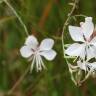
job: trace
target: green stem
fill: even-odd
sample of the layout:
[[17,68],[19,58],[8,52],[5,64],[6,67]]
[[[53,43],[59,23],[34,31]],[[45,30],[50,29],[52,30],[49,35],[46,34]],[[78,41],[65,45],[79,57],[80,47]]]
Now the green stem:
[[16,11],[7,0],[4,0],[4,1],[6,4],[13,12],[20,22],[24,28],[25,31],[27,36],[29,35],[26,25],[25,25],[20,17]]
[[25,71],[23,75],[22,73],[22,75],[17,81],[12,88],[8,91],[7,95],[11,95],[14,91],[20,84],[24,79],[28,72],[30,68],[30,66],[28,66],[28,67]]
[[86,17],[84,18],[88,17],[88,16],[81,14],[77,15],[74,15],[74,17]]
[[[79,1],[80,0],[75,0],[74,3],[73,7],[72,8],[72,9],[68,15],[68,16],[64,24],[62,34],[62,41],[63,53],[65,60],[67,64],[69,63],[67,59],[66,57],[65,59],[65,55],[64,51],[65,53],[65,49],[64,36],[64,32],[66,28],[69,23],[69,21],[74,11],[75,11],[76,5]],[[77,84],[72,74],[71,72],[71,78],[74,83]],[[68,64],[68,67],[70,70],[69,66]]]
[[63,54],[65,57],[64,50],[65,52],[64,43],[64,32],[66,28],[66,27],[69,23],[69,21],[76,7],[76,4],[80,1],[76,0],[75,1],[73,6],[72,9],[68,15],[68,16],[64,24],[62,34],[62,44],[63,50]]

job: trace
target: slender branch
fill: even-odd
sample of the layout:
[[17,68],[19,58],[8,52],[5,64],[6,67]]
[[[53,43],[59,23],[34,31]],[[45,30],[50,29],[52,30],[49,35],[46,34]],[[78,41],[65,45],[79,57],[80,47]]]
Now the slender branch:
[[[75,10],[77,5],[79,1],[80,0],[75,0],[74,3],[74,4],[69,14],[68,15],[68,16],[63,26],[62,37],[62,42],[63,52],[64,58],[65,56],[65,52],[64,54],[65,48],[64,44],[65,46],[64,41],[64,32],[66,28],[66,26],[67,26],[72,15]],[[71,78],[72,80],[75,84],[76,86],[77,84],[71,72]],[[68,63],[68,62],[67,58],[65,58],[67,65]],[[68,68],[70,69],[69,66],[68,64]],[[69,70],[69,71],[70,71],[71,70]]]
[[44,74],[45,72],[44,71],[42,72],[36,77],[35,82],[29,85],[27,89],[26,87],[25,93],[27,93],[28,91],[28,94],[31,88],[31,92],[35,92],[34,91],[36,87],[36,86]]
[[23,26],[27,36],[29,35],[26,25],[25,25],[20,17],[16,11],[7,0],[3,0],[6,4],[13,12],[20,22],[22,26]]
[[15,84],[8,92],[7,94],[9,95],[13,93],[13,92],[20,84],[24,79],[28,72],[30,68],[30,66],[28,66],[28,67],[25,71],[24,73]]
[[90,75],[92,71],[93,70],[90,70],[82,81],[78,82],[81,84],[85,81],[87,80]]
[[84,18],[88,17],[88,16],[81,14],[77,15],[74,15],[74,17],[86,17]]
[[66,26],[67,26],[72,15],[75,10],[76,6],[79,1],[80,0],[75,0],[74,4],[72,8],[72,9],[68,15],[68,16],[64,24],[62,34],[62,44],[63,50],[63,54],[65,57],[64,50],[65,52],[64,43],[64,32],[66,28]]

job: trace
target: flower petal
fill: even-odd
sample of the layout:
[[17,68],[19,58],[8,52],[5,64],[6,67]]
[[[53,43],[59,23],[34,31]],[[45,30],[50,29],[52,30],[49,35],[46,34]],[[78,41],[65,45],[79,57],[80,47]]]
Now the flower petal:
[[34,49],[38,46],[38,42],[35,36],[31,35],[33,36],[28,36],[28,37],[25,42],[25,45],[30,46],[32,46],[30,47]]
[[75,43],[69,46],[69,47],[65,52],[67,55],[72,56],[79,56],[83,58],[85,57],[85,46],[86,45],[82,44]]
[[89,59],[96,57],[96,51],[95,53],[96,48],[93,46],[87,46],[86,48],[87,56],[87,60],[91,60]]
[[45,57],[46,59],[50,61],[54,59],[55,58],[57,53],[53,50],[48,50],[50,51],[44,51],[40,52],[40,55]]
[[85,22],[80,22],[80,25],[81,27],[84,23]]
[[87,68],[88,67],[92,70],[94,70],[95,69],[96,71],[96,62],[94,62],[92,63],[87,64]]
[[48,50],[52,49],[52,48],[54,44],[54,40],[52,39],[45,39],[41,42],[40,46],[40,50]]
[[94,45],[96,48],[96,37],[95,37],[91,40],[90,44]]
[[94,28],[93,22],[92,21],[92,17],[87,17],[85,18],[85,22],[86,23],[82,24],[81,29],[82,27],[82,32],[83,32],[85,37],[87,40],[90,39],[91,34],[92,35]]
[[81,28],[79,27],[73,26],[69,26],[69,32],[71,36],[74,41],[80,41],[84,42],[83,33],[81,32]]
[[23,46],[20,50],[20,52],[22,56],[22,57],[26,58],[30,57],[33,53],[30,47],[26,46]]
[[86,71],[86,63],[84,62],[82,63],[81,61],[77,61],[77,64],[79,68],[85,71]]

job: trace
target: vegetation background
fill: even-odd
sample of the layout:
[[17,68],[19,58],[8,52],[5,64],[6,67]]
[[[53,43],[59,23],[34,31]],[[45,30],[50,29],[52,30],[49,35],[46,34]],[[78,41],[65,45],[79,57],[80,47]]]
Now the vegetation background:
[[[53,38],[55,40],[55,44],[54,48],[57,52],[58,54],[54,61],[50,62],[44,60],[45,65],[47,66],[48,70],[42,70],[44,71],[38,73],[34,70],[33,69],[33,73],[27,72],[27,75],[23,76],[28,66],[30,66],[31,62],[28,62],[26,59],[22,58],[19,51],[21,47],[24,43],[26,36],[24,29],[14,14],[7,5],[3,2],[0,5],[0,96],[96,96],[96,79],[91,78],[86,81],[83,85],[79,87],[75,86],[71,79],[70,78],[70,73],[69,73],[67,65],[63,57],[62,45],[61,41],[61,37],[63,25],[65,21],[67,18],[68,14],[72,8],[72,2],[74,2],[74,0],[9,0],[10,3],[15,9],[20,16],[27,27],[30,35],[32,34],[36,36],[37,37],[39,41],[47,37]],[[80,0],[73,14],[77,15],[78,14],[83,14],[88,16],[92,16],[94,19],[94,24],[96,21],[96,0]],[[80,20],[84,20],[85,19],[81,17],[77,17],[75,21],[70,21],[70,24],[77,25]],[[68,34],[68,30],[66,30],[65,33],[65,41],[67,44],[70,40],[71,41],[73,42]],[[21,79],[19,78],[23,79],[17,84],[16,82]],[[9,95],[6,93],[10,93]]]

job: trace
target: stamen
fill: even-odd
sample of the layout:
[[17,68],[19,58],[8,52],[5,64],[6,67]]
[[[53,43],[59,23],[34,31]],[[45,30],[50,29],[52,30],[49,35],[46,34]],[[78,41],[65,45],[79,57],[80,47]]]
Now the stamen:
[[40,56],[38,54],[38,64],[40,72],[42,69],[42,62],[40,60]]
[[34,54],[32,64],[31,65],[30,72],[32,72],[34,66],[35,60],[36,58]]
[[37,73],[39,70],[39,68],[38,64],[38,62],[39,64],[38,59],[36,55],[36,69]]
[[44,69],[47,69],[43,62],[42,58],[41,57],[40,55],[39,57],[40,61]]

